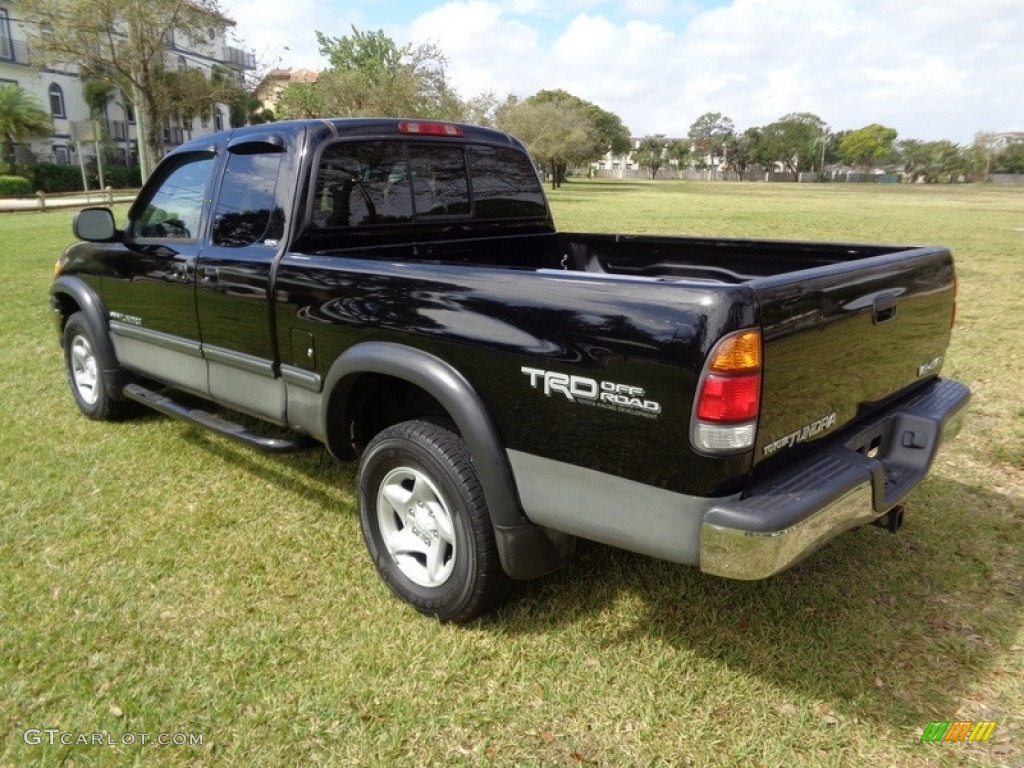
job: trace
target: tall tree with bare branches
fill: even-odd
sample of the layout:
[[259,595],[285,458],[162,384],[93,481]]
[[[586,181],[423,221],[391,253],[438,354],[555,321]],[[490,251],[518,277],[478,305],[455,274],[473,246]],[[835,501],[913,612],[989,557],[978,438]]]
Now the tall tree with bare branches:
[[[64,67],[87,78],[112,85],[133,105],[140,134],[139,153],[144,178],[161,153],[160,131],[171,116],[220,101],[230,101],[238,86],[230,81],[208,79],[198,90],[191,81],[188,88],[178,87],[170,82],[177,74],[169,65],[168,40],[187,40],[192,49],[209,42],[210,28],[229,26],[234,23],[222,15],[215,0],[34,0],[25,9],[31,30],[29,43],[37,63],[52,67]],[[189,103],[181,103],[182,93],[188,94]]]

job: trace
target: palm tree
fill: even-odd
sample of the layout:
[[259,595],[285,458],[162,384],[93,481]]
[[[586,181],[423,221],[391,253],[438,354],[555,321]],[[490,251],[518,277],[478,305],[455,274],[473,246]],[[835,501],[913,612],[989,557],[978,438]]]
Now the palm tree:
[[53,130],[51,117],[41,106],[37,99],[22,87],[15,85],[0,86],[0,133],[2,137],[4,149],[3,154],[8,166],[8,173],[15,174],[15,143],[33,136],[49,134]]

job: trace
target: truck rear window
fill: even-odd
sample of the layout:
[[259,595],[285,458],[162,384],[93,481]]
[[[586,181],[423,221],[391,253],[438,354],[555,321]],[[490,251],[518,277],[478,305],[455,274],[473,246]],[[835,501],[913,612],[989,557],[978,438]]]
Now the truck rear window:
[[383,140],[338,142],[327,147],[322,154],[315,181],[312,226],[319,228],[374,226],[446,218],[517,218],[546,216],[546,208],[541,187],[529,158],[523,153],[512,149],[486,146],[446,146],[436,143],[416,143]]

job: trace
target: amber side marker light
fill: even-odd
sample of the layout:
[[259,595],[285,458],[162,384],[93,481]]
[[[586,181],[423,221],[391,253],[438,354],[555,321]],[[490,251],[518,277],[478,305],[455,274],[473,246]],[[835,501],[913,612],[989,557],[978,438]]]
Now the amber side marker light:
[[709,370],[718,373],[741,373],[758,370],[761,366],[761,331],[751,330],[737,333],[726,337],[720,342],[711,359]]

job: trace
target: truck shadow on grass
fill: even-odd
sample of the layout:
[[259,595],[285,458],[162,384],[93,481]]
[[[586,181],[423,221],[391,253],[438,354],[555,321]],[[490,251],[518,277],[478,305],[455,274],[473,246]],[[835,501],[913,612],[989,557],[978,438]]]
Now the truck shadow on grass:
[[[519,583],[509,604],[470,625],[473,630],[508,635],[539,635],[579,624],[587,627],[588,654],[613,657],[636,644],[662,643],[676,654],[745,671],[803,697],[827,702],[846,717],[918,729],[934,719],[950,719],[963,708],[963,700],[992,668],[997,655],[1007,653],[1024,618],[1024,504],[1018,499],[934,475],[909,497],[906,526],[896,537],[872,526],[843,535],[789,571],[765,581],[745,582],[710,577],[696,570],[582,540],[569,567],[536,581]],[[322,449],[291,457],[263,457],[192,427],[184,427],[187,441],[324,508],[324,515],[355,514],[355,462],[337,462]],[[1003,713],[996,702],[977,701],[977,710],[962,717],[999,721]],[[339,509],[339,496],[351,499]],[[395,601],[395,610],[412,610]]]
[[[560,624],[583,621],[624,601],[633,613],[616,634],[599,641],[609,647],[641,640],[665,643],[676,651],[747,671],[794,692],[847,709],[847,716],[918,728],[932,719],[949,719],[963,707],[963,699],[990,673],[998,653],[1009,653],[1024,616],[1024,504],[1018,499],[935,477],[909,497],[906,527],[895,537],[874,526],[847,533],[789,571],[762,582],[741,582],[706,576],[696,570],[585,542],[568,570],[522,587],[517,600],[496,617],[482,620],[505,631],[541,632]],[[962,716],[999,721],[998,704],[978,700],[977,711]]]

